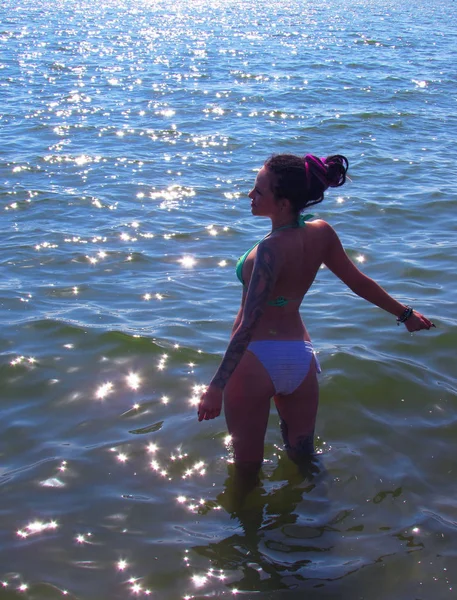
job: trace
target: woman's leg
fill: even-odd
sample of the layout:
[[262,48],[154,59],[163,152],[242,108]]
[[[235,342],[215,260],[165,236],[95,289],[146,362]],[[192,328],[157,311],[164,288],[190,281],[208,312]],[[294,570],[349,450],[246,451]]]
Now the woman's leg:
[[289,456],[294,462],[302,463],[311,457],[314,451],[314,431],[318,405],[319,392],[315,360],[313,359],[308,373],[300,385],[293,393],[286,396],[278,395],[274,397],[275,402],[281,421],[281,429],[286,450]]
[[228,431],[231,436],[234,451],[235,465],[246,471],[254,470],[258,471],[263,461],[265,436],[270,409],[270,401],[274,394],[274,387],[269,375],[258,359],[251,352],[246,351],[224,390],[224,408]]

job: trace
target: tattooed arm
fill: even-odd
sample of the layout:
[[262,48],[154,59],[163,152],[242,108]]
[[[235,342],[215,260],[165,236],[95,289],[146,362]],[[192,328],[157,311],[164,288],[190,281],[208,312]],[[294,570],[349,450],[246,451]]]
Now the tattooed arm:
[[251,339],[255,329],[264,312],[266,304],[274,287],[278,274],[280,261],[274,249],[274,240],[267,239],[261,242],[257,248],[257,253],[244,304],[241,320],[238,326],[234,331],[222,361],[207,390],[202,396],[198,410],[199,421],[214,418],[220,414],[222,405],[222,392],[230,377],[239,363]]
[[271,294],[277,275],[277,261],[272,246],[272,240],[265,240],[258,246],[252,274],[250,280],[241,321],[229,344],[220,367],[210,383],[221,389],[225,387],[226,383],[238,364],[247,347],[255,329],[263,313],[268,299]]

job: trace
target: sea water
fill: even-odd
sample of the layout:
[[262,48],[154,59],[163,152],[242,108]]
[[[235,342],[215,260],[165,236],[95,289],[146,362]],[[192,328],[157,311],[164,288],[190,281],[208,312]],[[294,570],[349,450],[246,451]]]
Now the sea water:
[[[1,334],[0,598],[107,600],[147,596],[167,600],[208,597],[373,599],[454,598],[457,592],[456,371],[455,267],[456,263],[456,4],[450,0],[425,1],[369,0],[314,2],[259,0],[174,1],[4,0],[0,9],[0,52]],[[200,388],[211,379],[225,349],[242,290],[233,273],[237,257],[268,231],[269,222],[251,217],[248,196],[258,168],[271,153],[345,154],[350,161],[350,182],[330,192],[313,213],[333,224],[352,260],[396,297],[434,319],[436,330],[410,335],[391,316],[358,298],[324,268],[300,309],[323,367],[316,442],[319,466],[305,478],[285,456],[274,409],[269,423],[261,483],[242,512],[231,510],[231,458],[224,419],[198,424],[194,407]]]

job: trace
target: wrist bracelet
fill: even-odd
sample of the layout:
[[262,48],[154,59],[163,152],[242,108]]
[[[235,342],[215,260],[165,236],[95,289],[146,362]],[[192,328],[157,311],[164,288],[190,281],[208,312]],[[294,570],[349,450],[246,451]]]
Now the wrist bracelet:
[[400,325],[400,323],[404,323],[413,313],[413,308],[408,306],[407,305],[403,313],[396,319],[397,321],[397,325]]

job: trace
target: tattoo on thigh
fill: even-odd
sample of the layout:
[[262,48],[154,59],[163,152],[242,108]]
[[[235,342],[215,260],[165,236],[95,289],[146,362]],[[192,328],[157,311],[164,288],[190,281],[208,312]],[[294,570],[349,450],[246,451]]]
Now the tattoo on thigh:
[[310,434],[306,435],[299,436],[294,446],[291,445],[288,434],[288,428],[287,424],[284,419],[280,419],[280,428],[284,444],[285,449],[289,452],[291,452],[295,455],[306,456],[310,455],[314,453],[314,429]]
[[304,436],[300,436],[297,441],[296,445],[294,446],[294,450],[301,455],[309,455],[314,453],[314,430],[311,434]]

